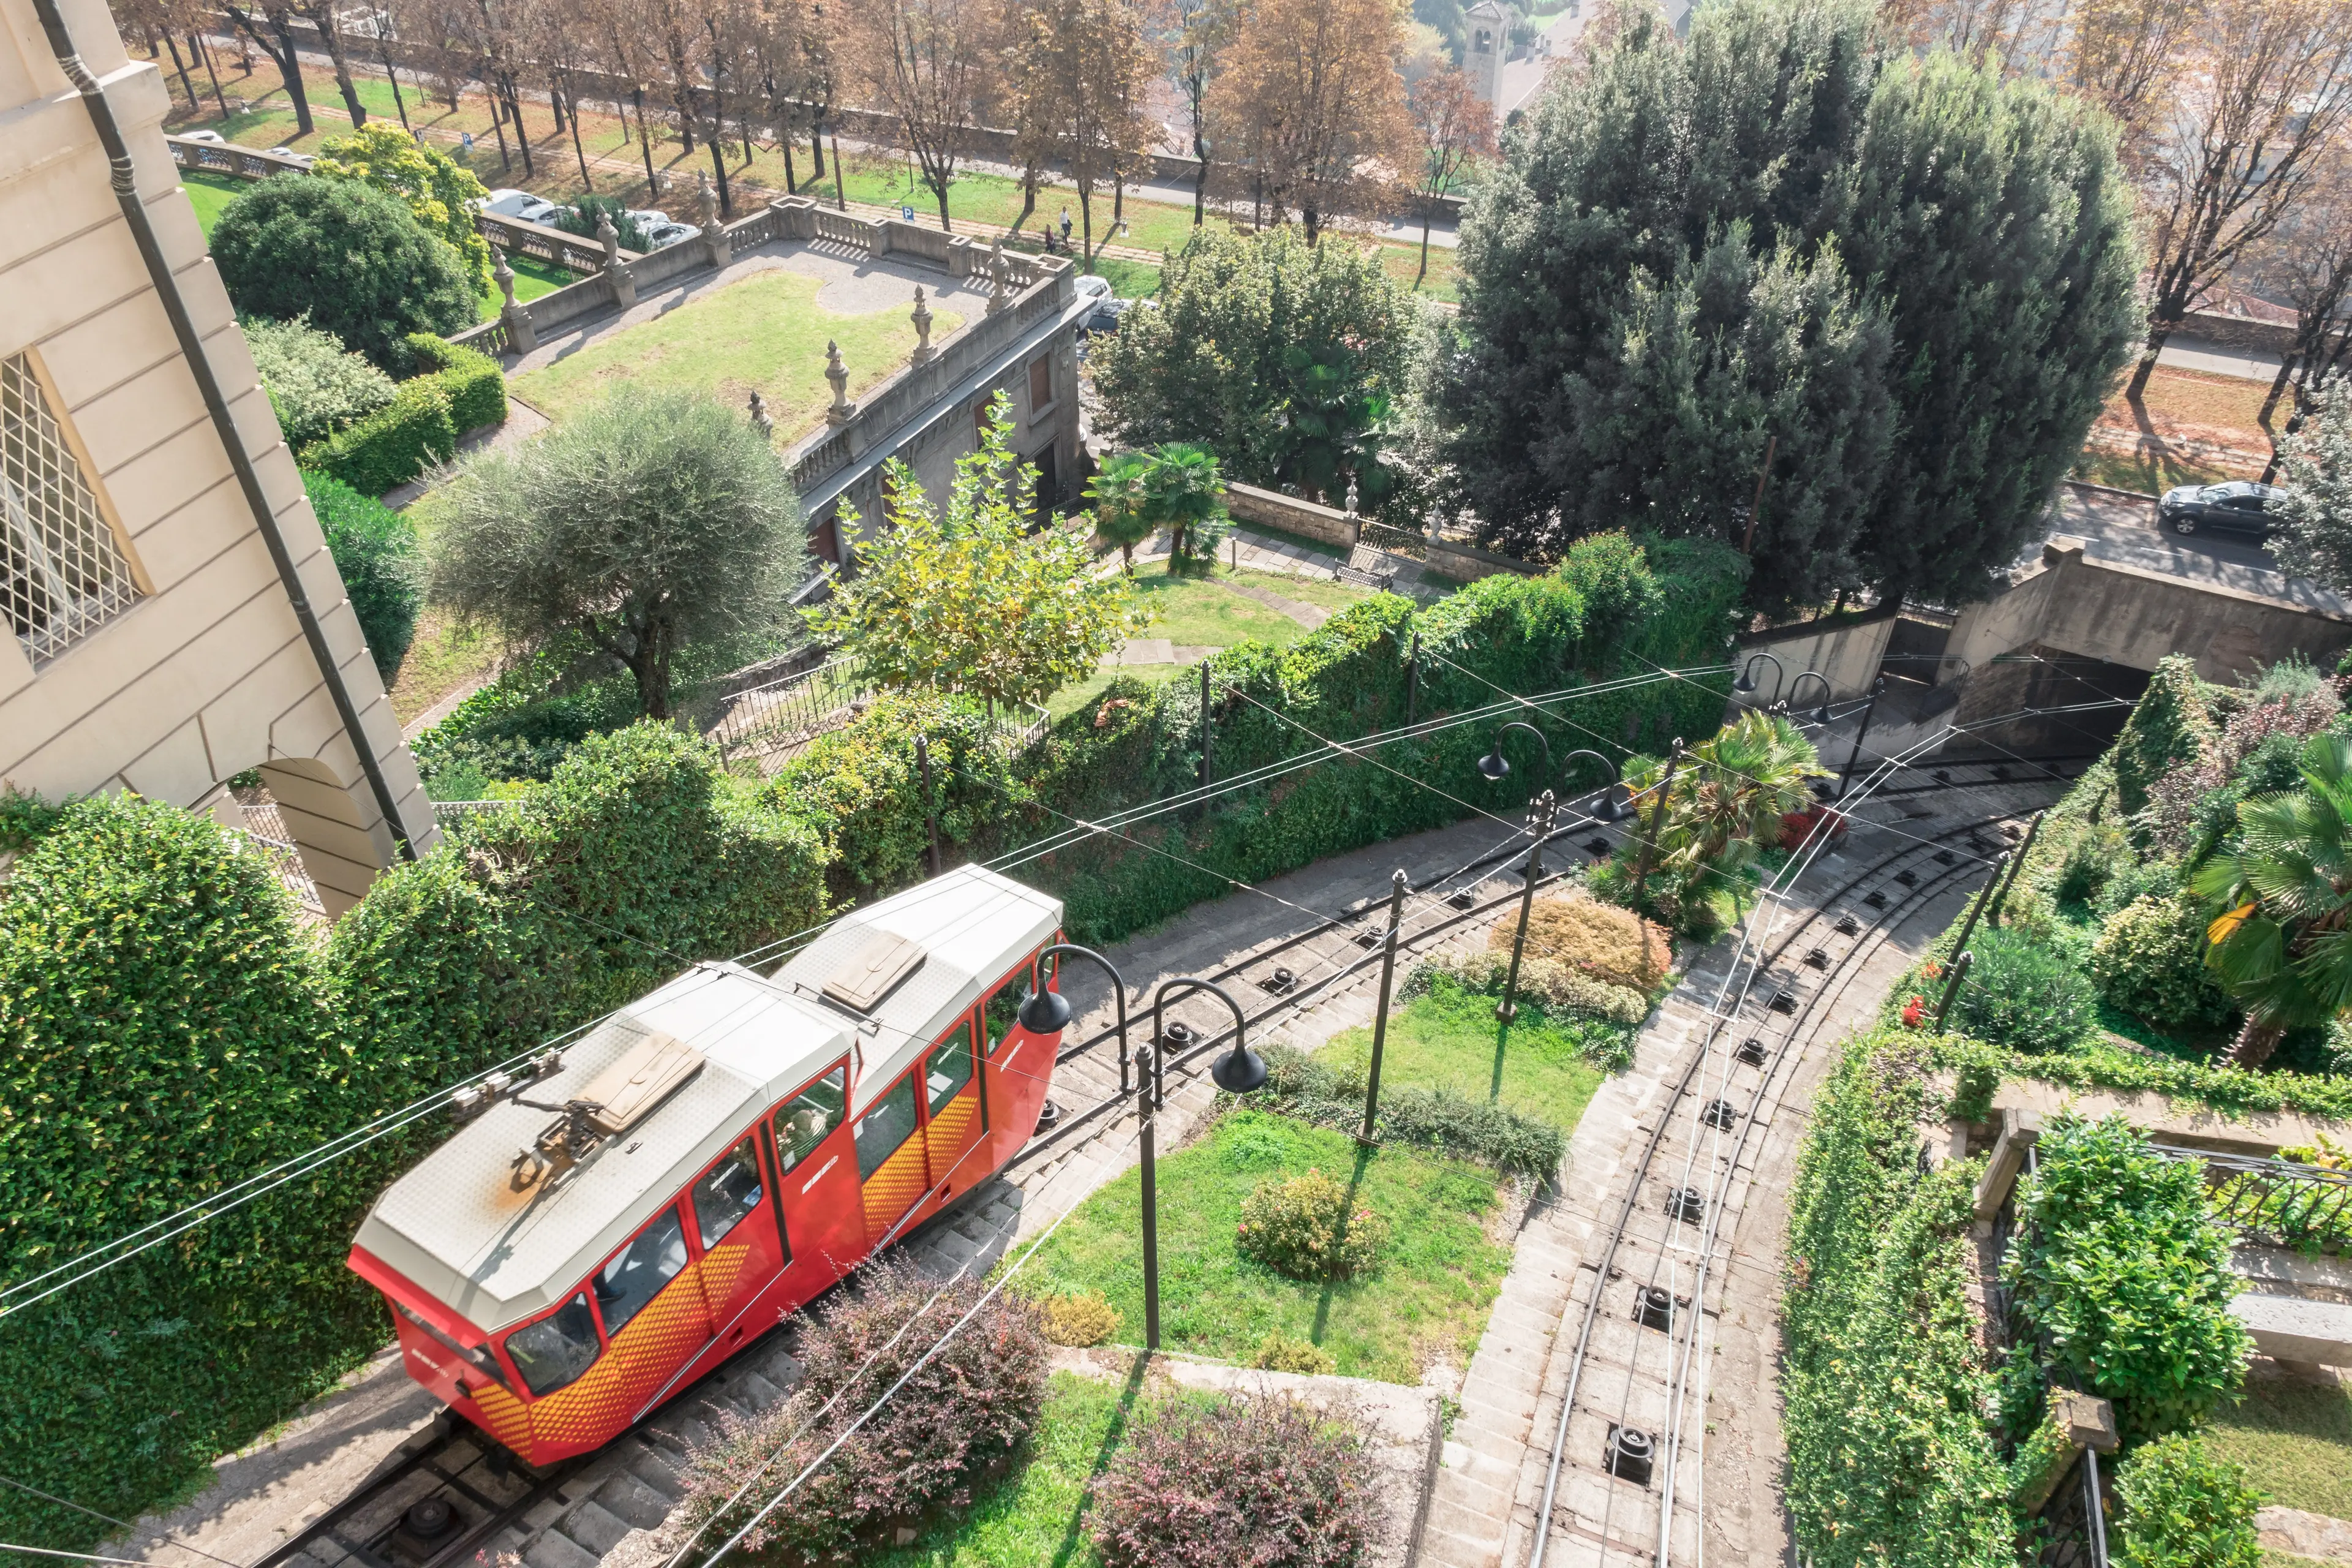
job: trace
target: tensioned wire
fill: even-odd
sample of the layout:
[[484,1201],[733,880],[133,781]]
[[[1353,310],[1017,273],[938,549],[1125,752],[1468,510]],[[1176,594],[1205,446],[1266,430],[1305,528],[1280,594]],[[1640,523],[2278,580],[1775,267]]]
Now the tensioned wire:
[[[625,1005],[551,1036],[509,1057],[133,1231],[92,1247],[29,1279],[0,1288],[0,1320],[310,1174],[446,1107],[451,1093],[520,1066],[619,1016]],[[1357,755],[1365,745],[1325,742],[1323,751],[1281,761],[1228,781],[1116,814],[1109,821],[1129,825],[1343,755]],[[1430,735],[1491,717],[1513,703],[1497,703],[1472,712],[1430,721],[1369,739],[1378,744]],[[1013,868],[1080,840],[1099,829],[1092,825],[1063,831],[989,863],[993,869]],[[746,963],[793,942],[812,940],[846,911],[845,908],[826,921],[749,951],[730,962]],[[1604,694],[1670,679],[1678,670],[1562,690],[1564,695]],[[605,934],[636,942],[663,956],[692,963],[673,951],[567,911],[560,911]],[[70,1276],[28,1297],[26,1293],[62,1275]]]

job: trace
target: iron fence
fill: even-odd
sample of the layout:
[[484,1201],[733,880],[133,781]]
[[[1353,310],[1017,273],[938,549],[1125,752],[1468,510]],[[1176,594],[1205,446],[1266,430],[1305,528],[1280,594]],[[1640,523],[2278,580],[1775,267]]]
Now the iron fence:
[[307,912],[324,918],[324,909],[314,882],[302,863],[299,850],[275,801],[241,802],[245,824],[245,835],[251,847],[269,863],[281,882]]
[[1419,561],[1427,559],[1427,539],[1422,532],[1367,520],[1359,523],[1359,539],[1361,543],[1387,554]]
[[2108,1568],[2101,1482],[2096,1452],[2087,1448],[2082,1449],[2034,1520],[2032,1545],[2036,1568]]
[[837,658],[817,667],[731,696],[709,734],[727,757],[749,750],[768,750],[807,738],[836,724],[867,698],[871,689],[857,675],[850,659]]
[[2208,1207],[2214,1216],[2248,1241],[2315,1254],[2342,1252],[2352,1240],[2352,1172],[2290,1160],[2235,1155],[2151,1142],[2152,1151],[2171,1160],[2200,1163],[2205,1174]]

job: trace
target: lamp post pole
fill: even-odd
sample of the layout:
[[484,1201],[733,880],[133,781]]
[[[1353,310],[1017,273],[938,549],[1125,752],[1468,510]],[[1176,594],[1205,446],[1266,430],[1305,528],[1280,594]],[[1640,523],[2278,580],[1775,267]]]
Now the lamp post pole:
[[1942,1033],[1946,1016],[1962,981],[1972,965],[1973,954],[1967,951],[1962,951],[1954,961],[1948,981],[1938,1005],[1935,1018],[1935,1031]]
[[1164,982],[1154,991],[1152,1046],[1139,1052],[1137,1089],[1139,1110],[1147,1349],[1157,1353],[1160,1341],[1157,1216],[1155,1110],[1162,1101],[1157,1091],[1163,1076],[1167,1057],[1164,1029],[1164,1008],[1171,990],[1184,995],[1200,990],[1211,993],[1226,1005],[1234,1016],[1234,1046],[1212,1065],[1210,1078],[1219,1089],[1240,1097],[1263,1086],[1268,1075],[1263,1061],[1246,1046],[1246,1016],[1230,993],[1215,982],[1195,977],[1176,977]]
[[1495,1016],[1507,1023],[1515,1016],[1516,983],[1519,973],[1534,890],[1541,874],[1541,856],[1543,847],[1552,829],[1556,808],[1553,793],[1547,789],[1535,805],[1533,826],[1534,833],[1523,875],[1523,893],[1505,993]]
[[2033,845],[2045,814],[2038,811],[2032,820],[2023,840],[2011,860],[2008,879],[1993,900],[1988,914],[1989,924],[1998,927],[2005,902],[2021,871],[2027,857]]
[[1885,677],[1880,675],[1874,681],[1859,726],[1855,739],[1845,765],[1840,775],[1837,797],[1842,800],[1846,793],[1851,774],[1862,752],[1877,701],[1885,688]]
[[1392,891],[1383,951],[1378,1008],[1374,1022],[1364,1120],[1358,1142],[1369,1145],[1373,1142],[1387,1024],[1391,1003],[1394,966],[1399,942],[1402,903],[1408,884],[1407,874],[1401,868],[1392,874]]
[[2011,857],[2005,853],[1995,861],[1991,876],[1972,904],[1954,946],[1955,956],[1949,978],[1939,1003],[1936,1016],[1936,1027],[1940,1033],[1945,1016],[1965,975],[1972,965],[1973,956],[1966,946],[1980,918],[1992,900],[1996,889],[2002,885],[2004,869]]
[[1137,1103],[1139,1125],[1141,1222],[1147,1349],[1155,1354],[1160,1347],[1160,1331],[1156,1188],[1156,1143],[1155,1113],[1151,1079],[1159,1060],[1152,1047],[1144,1047],[1139,1057]]

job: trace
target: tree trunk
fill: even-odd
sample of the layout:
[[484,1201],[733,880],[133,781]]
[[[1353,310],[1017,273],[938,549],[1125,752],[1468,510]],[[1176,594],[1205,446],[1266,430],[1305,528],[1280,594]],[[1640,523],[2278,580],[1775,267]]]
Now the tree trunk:
[[502,173],[510,171],[511,163],[506,132],[506,112],[504,103],[493,82],[489,95],[493,112],[493,126],[499,146]]
[[1011,232],[1018,234],[1034,212],[1037,194],[1038,171],[1033,167],[1024,169],[1023,182],[1024,205],[1014,224],[1011,227]]
[[1086,269],[1091,271],[1095,262],[1095,253],[1091,235],[1091,188],[1089,183],[1082,182],[1079,187],[1079,200],[1081,210],[1081,253]]
[[2138,361],[2126,389],[2127,401],[2137,403],[2142,399],[2163,347],[2172,329],[2171,322],[2159,322],[2152,318],[2149,322],[2142,358]]
[[530,142],[526,131],[520,105],[520,93],[517,79],[509,73],[505,79],[504,87],[509,114],[515,129],[517,144],[521,156],[527,179],[535,178],[535,166]]
[[205,47],[200,34],[193,33],[189,36],[192,52],[198,53],[204,63],[222,116],[226,118],[228,111],[224,94],[219,82],[215,65],[210,49]]
[[163,43],[170,52],[176,71],[182,82],[192,113],[200,112],[200,103],[193,87],[189,72],[181,56],[175,40],[167,32],[163,37]]
[[562,89],[555,73],[550,72],[550,100],[553,123],[553,131],[559,135],[564,131],[567,117]]
[[1196,98],[1193,122],[1192,147],[1199,166],[1196,171],[1194,224],[1196,229],[1203,225],[1205,214],[1205,188],[1209,174],[1208,153],[1203,133],[1202,119]]
[[731,215],[731,201],[728,178],[724,163],[722,142],[716,134],[708,141],[717,181],[719,213],[722,218]]
[[2261,1022],[2249,1015],[2227,1056],[2230,1064],[2251,1071],[2262,1068],[2274,1052],[2285,1031],[2283,1026]]
[[645,111],[644,92],[642,88],[632,88],[632,95],[638,115],[639,141],[646,172],[649,200],[658,196],[658,182],[651,154],[651,136]]
[[2297,357],[2291,353],[2283,357],[2283,363],[2268,392],[2258,414],[2258,423],[2266,432],[2270,430],[2272,418],[2277,405],[2288,386],[2297,363]]
[[359,98],[350,69],[348,59],[336,23],[336,15],[331,7],[321,7],[307,14],[316,27],[330,56],[339,91],[343,100],[354,128],[363,127],[367,121],[366,111]]
[[784,161],[788,195],[797,195],[797,179],[793,147],[793,141],[787,125],[783,134],[777,140]]
[[296,140],[313,134],[315,126],[299,68],[299,58],[286,17],[281,13],[270,18],[278,44],[268,50],[278,68],[296,117]]
[[585,158],[580,130],[578,104],[575,95],[571,105],[570,121],[576,158],[582,175],[584,188],[591,193],[595,189]]
[[821,182],[826,174],[824,152],[824,126],[821,115],[813,120],[811,134],[813,165],[812,181]]
[[1426,275],[1433,218],[1433,204],[1424,207],[1424,227],[1420,257],[1419,269],[1412,288],[1416,293],[1420,290]]
[[1313,205],[1302,206],[1302,219],[1307,244],[1310,247],[1315,247],[1319,243],[1320,225],[1319,213]]
[[379,47],[380,58],[394,94],[396,110],[404,129],[414,137],[415,133],[405,111],[404,100],[394,64],[390,59],[387,44],[379,29]]

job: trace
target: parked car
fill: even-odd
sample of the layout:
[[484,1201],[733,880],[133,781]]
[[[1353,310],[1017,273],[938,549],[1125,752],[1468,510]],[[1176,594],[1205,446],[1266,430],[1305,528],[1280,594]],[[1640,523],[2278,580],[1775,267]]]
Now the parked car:
[[1114,291],[1108,279],[1099,275],[1081,274],[1075,280],[1076,292],[1082,298],[1108,299],[1113,295]]
[[537,224],[552,225],[554,216],[560,210],[556,205],[530,192],[515,188],[492,189],[478,204],[483,211],[495,215]]
[[315,156],[294,150],[289,146],[279,145],[268,150],[270,154],[289,159],[303,168],[308,169],[316,162]]
[[2234,534],[2262,542],[2267,539],[2273,526],[2268,507],[2283,493],[2277,488],[2242,480],[2203,486],[2180,486],[2168,491],[2158,500],[2159,522],[2179,535],[2189,535],[2201,531]]
[[659,250],[684,240],[698,237],[701,231],[698,226],[687,224],[667,218],[665,215],[654,214],[655,223],[639,217],[639,227],[651,249]]
[[1115,297],[1098,299],[1083,324],[1083,331],[1088,333],[1116,333],[1125,313],[1134,306],[1135,301]]
[[220,144],[225,143],[225,139],[219,132],[206,129],[200,129],[179,133],[179,140]]

